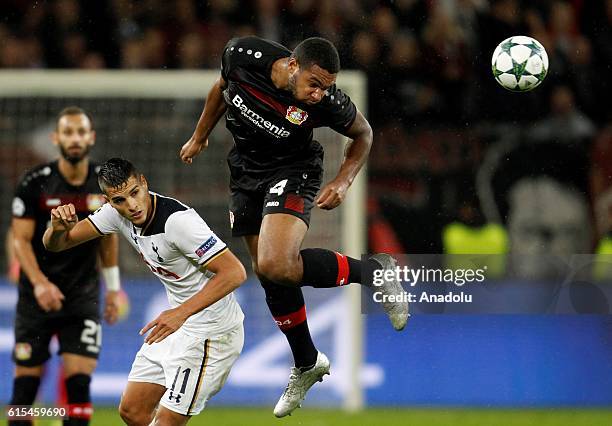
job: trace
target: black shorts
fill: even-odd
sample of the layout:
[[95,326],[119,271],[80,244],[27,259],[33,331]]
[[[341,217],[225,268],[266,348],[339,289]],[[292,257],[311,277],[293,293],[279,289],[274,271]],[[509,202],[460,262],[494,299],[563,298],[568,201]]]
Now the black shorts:
[[314,205],[314,200],[321,186],[323,172],[320,167],[309,168],[283,169],[262,179],[259,185],[260,189],[254,191],[241,188],[236,185],[231,185],[230,216],[230,223],[233,237],[259,234],[263,216],[274,213],[283,213],[295,216],[303,220],[308,227],[311,211]]
[[97,359],[99,355],[101,344],[101,327],[99,315],[92,313],[88,315],[78,315],[67,313],[54,313],[46,315],[35,314],[30,310],[25,311],[18,308],[14,327],[15,337],[15,346],[13,352],[13,360],[17,365],[29,367],[44,364],[50,357],[49,344],[53,335],[58,335],[59,349],[58,354],[67,353],[75,354]]

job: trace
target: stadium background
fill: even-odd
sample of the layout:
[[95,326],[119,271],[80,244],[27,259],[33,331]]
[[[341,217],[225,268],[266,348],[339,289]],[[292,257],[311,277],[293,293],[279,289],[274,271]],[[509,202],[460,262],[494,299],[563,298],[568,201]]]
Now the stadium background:
[[[609,253],[612,146],[610,67],[612,63],[612,1],[416,0],[390,1],[193,1],[47,1],[4,0],[0,5],[0,67],[4,69],[69,70],[124,69],[145,71],[218,69],[223,44],[234,35],[257,34],[291,46],[307,36],[321,35],[337,43],[344,68],[361,71],[367,78],[367,115],[374,129],[374,145],[368,166],[367,212],[369,253],[384,249],[397,253],[466,253],[478,248],[491,254],[527,250],[531,253]],[[370,406],[411,408],[398,415],[406,421],[418,407],[442,407],[543,409],[609,408],[612,404],[612,322],[609,316],[476,316],[424,315],[415,317],[403,335],[393,335],[381,315],[365,315],[364,356],[365,404]],[[56,155],[48,139],[55,113],[68,103],[77,103],[91,111],[99,138],[92,157],[101,161],[113,154],[132,158],[150,178],[153,188],[193,204],[248,265],[241,242],[228,238],[225,153],[231,142],[224,130],[215,132],[211,149],[190,169],[178,162],[177,151],[191,133],[208,87],[194,87],[195,99],[61,97],[37,94],[18,98],[0,95],[0,233],[7,233],[12,189],[19,176],[29,167]],[[247,316],[247,341],[241,367],[211,405],[262,406],[267,412],[282,390],[289,364],[289,355],[266,311],[258,284],[251,279],[238,293]],[[114,405],[140,341],[136,330],[164,303],[162,290],[124,245],[121,268],[131,307],[128,319],[116,327],[104,327],[104,347],[94,384],[96,406]],[[515,34],[533,35],[545,45],[550,58],[550,72],[543,85],[530,94],[511,94],[498,87],[490,74],[490,55],[498,41]],[[320,347],[334,354],[355,348],[345,348],[340,292],[306,292]],[[9,400],[11,379],[12,316],[16,291],[7,279],[0,284],[0,400]],[[306,406],[340,407],[347,389],[340,364],[337,377],[310,393]],[[339,247],[339,215],[322,216],[310,240],[331,248]],[[55,401],[57,365],[52,363],[40,399],[49,403]],[[328,134],[321,136],[330,147],[328,174],[338,162],[337,140]],[[612,413],[604,411],[586,425],[612,422]],[[523,423],[543,421],[537,412],[529,411]],[[5,247],[0,248],[4,273],[10,270]],[[331,414],[313,414],[319,422]],[[512,413],[498,412],[510,422]]]

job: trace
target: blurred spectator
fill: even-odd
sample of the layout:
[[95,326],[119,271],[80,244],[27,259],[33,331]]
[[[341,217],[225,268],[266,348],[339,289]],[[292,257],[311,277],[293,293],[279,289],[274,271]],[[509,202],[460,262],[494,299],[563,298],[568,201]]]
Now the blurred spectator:
[[438,3],[431,11],[427,22],[424,27],[422,36],[424,44],[423,49],[424,65],[430,72],[428,73],[438,89],[439,96],[443,98],[438,105],[438,113],[442,119],[453,121],[462,118],[463,111],[469,73],[467,36],[460,26],[455,22],[447,11]]
[[257,32],[261,37],[280,42],[282,39],[281,29],[280,4],[279,0],[255,0],[255,18],[257,22]]
[[429,2],[425,0],[394,0],[390,5],[401,26],[415,33],[420,33],[428,15],[428,8],[427,4]]
[[556,86],[552,92],[550,102],[550,115],[542,120],[534,123],[529,133],[530,137],[536,141],[551,141],[566,144],[584,144],[588,143],[595,133],[595,127],[592,121],[576,107],[573,93],[569,87],[565,86]]
[[145,59],[147,68],[160,69],[168,66],[166,51],[168,46],[166,39],[162,30],[158,28],[153,27],[147,29],[144,34],[143,41],[143,47],[145,51]]
[[395,116],[401,114],[406,122],[425,120],[427,114],[433,110],[439,102],[438,93],[430,83],[430,78],[424,75],[421,60],[421,54],[417,40],[412,34],[400,32],[392,42],[388,56],[385,62],[387,66],[378,89],[386,95],[386,101],[375,108],[381,118]]
[[32,36],[26,38],[22,38],[10,35],[7,35],[0,46],[0,67],[11,68],[39,68],[44,66],[44,62],[42,56],[42,49],[38,40]]
[[194,32],[183,35],[178,44],[178,68],[191,69],[203,68],[206,64],[205,57],[206,59],[206,53],[205,42],[200,34],[195,32]]
[[312,0],[297,0],[289,2],[286,6],[286,10],[283,14],[282,33],[282,38],[281,43],[291,49],[305,38],[318,35],[314,22],[316,15],[316,1]]
[[[508,233],[502,224],[486,221],[481,211],[479,202],[472,184],[467,183],[467,190],[460,195],[461,199],[457,209],[456,217],[442,229],[442,238],[446,267],[454,269],[481,267],[486,269],[488,278],[501,278],[505,272],[505,256],[508,251]],[[491,255],[489,256],[472,256],[474,255]]]
[[372,72],[379,64],[379,44],[377,38],[371,33],[364,31],[359,31],[353,39],[351,56],[352,62],[348,66],[352,68],[356,68],[368,72]]
[[126,69],[143,68],[146,66],[145,54],[144,49],[144,43],[139,39],[133,38],[135,39],[129,39],[123,42],[121,48],[121,67]]
[[397,18],[393,13],[391,9],[386,7],[379,7],[374,12],[371,19],[371,24],[372,30],[377,36],[382,43],[383,47],[387,47],[395,36],[397,32],[398,24]]
[[595,98],[594,104],[597,107],[589,111],[594,117],[600,120],[610,119],[610,108],[601,108],[598,106],[607,104],[612,96],[612,83],[609,78],[610,74],[610,64],[612,64],[612,0],[586,1],[581,15],[582,23],[581,29],[592,43],[592,63],[589,70],[592,76],[592,82],[594,86]]
[[600,238],[606,234],[612,232],[612,124],[610,124],[596,137],[591,154],[591,171],[590,175],[591,181],[591,191],[597,228],[597,237]]
[[550,14],[549,23],[551,40],[553,47],[565,56],[569,56],[573,50],[578,36],[578,31],[577,22],[574,9],[567,0],[553,1],[550,10]]
[[558,0],[550,4],[549,13],[548,34],[546,47],[550,60],[550,79],[567,84],[571,84],[577,97],[577,101],[581,108],[591,112],[595,108],[593,84],[594,77],[591,73],[592,51],[591,44],[588,39],[579,33],[578,21],[575,10],[568,1]]
[[516,182],[508,194],[510,209],[508,213],[508,228],[510,243],[510,252],[516,256],[517,261],[512,266],[519,277],[533,279],[550,278],[556,270],[553,265],[549,265],[542,260],[556,255],[559,259],[566,259],[574,253],[589,253],[592,249],[590,218],[588,204],[584,194],[572,187],[566,187],[561,183],[549,177],[541,176],[537,177],[526,177]]
[[[78,0],[57,0],[50,5],[49,12],[41,24],[41,31],[44,37],[41,37],[43,41],[47,64],[52,68],[74,67],[79,62],[70,62],[75,58],[65,56],[75,53],[76,41],[65,41],[70,36],[76,37],[82,33],[82,37],[86,37],[85,26],[81,21],[81,9]],[[84,50],[84,47],[78,50]]]
[[129,0],[113,0],[114,17],[117,23],[116,33],[121,40],[128,40],[141,34],[142,30],[138,21],[136,18],[136,6],[132,4]]
[[[523,137],[521,142],[511,145],[498,144],[490,148],[482,167],[490,170],[491,174],[481,173],[481,178],[491,189],[493,200],[480,198],[488,205],[492,201],[497,212],[487,211],[488,218],[505,223],[508,230],[512,266],[518,276],[528,278],[548,278],[557,270],[544,258],[557,262],[553,257],[567,257],[574,253],[590,253],[593,247],[592,219],[588,196],[589,190],[589,162],[585,146],[561,144],[555,141],[531,143]],[[488,198],[487,191],[479,190]]]
[[526,26],[523,20],[522,11],[518,0],[490,0],[490,9],[488,13],[480,13],[478,17],[478,30],[480,50],[485,59],[489,59],[497,44],[508,37],[525,33]]
[[328,39],[336,45],[341,44],[341,40],[343,24],[343,20],[339,13],[336,0],[322,0],[318,2],[318,11],[315,24],[317,28],[317,31],[320,36]]
[[72,68],[79,66],[87,54],[87,44],[84,35],[74,32],[65,35],[62,41],[61,52],[66,66]]
[[102,69],[106,68],[106,63],[104,57],[98,52],[92,51],[85,54],[80,63],[80,68],[93,70],[96,69]]

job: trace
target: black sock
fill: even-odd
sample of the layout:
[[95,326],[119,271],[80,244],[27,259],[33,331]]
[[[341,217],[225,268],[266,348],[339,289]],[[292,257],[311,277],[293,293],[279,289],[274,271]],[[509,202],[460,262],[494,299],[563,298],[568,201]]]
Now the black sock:
[[[40,377],[36,376],[22,376],[14,378],[12,398],[11,397],[10,405],[32,405],[36,397],[40,383]],[[32,421],[18,421],[8,420],[8,426],[19,426],[32,425]]]
[[90,386],[91,376],[84,374],[75,374],[65,379],[66,388],[69,408],[69,418],[63,422],[63,426],[88,426],[93,411],[91,403],[90,390]]
[[299,287],[289,287],[278,285],[260,277],[260,281],[266,294],[266,302],[272,315],[278,326],[285,335],[290,346],[296,367],[306,367],[315,364],[318,352],[312,340],[307,323],[305,307],[302,291]]
[[362,261],[341,254],[333,251],[319,248],[309,248],[300,251],[303,265],[303,271],[302,286],[306,285],[319,288],[327,288],[362,282]]
[[294,360],[295,367],[305,370],[313,366],[316,362],[318,352],[312,340],[306,319],[303,322],[289,329],[283,331],[291,348]]

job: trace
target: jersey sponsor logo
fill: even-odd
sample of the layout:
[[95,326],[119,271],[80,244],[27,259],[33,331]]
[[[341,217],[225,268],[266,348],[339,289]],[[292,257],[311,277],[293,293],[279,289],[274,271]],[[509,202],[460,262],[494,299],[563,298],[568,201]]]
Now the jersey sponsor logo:
[[209,239],[204,242],[201,246],[197,248],[195,252],[198,257],[201,257],[207,252],[217,243],[217,239],[213,236],[212,235]]
[[278,207],[280,205],[279,201],[270,201],[266,203],[266,207]]
[[47,207],[56,207],[61,205],[61,199],[57,198],[50,198],[46,199],[45,203]]
[[90,212],[98,210],[104,203],[105,201],[104,196],[101,194],[88,194],[86,200],[87,208]]
[[152,272],[162,276],[166,278],[171,278],[180,279],[181,277],[175,273],[164,268],[160,266],[159,267],[152,265],[148,262],[147,262],[142,253],[140,253],[141,257],[145,263],[149,267]]
[[265,119],[260,115],[245,105],[243,100],[237,93],[232,100],[233,105],[237,107],[240,110],[241,114],[259,128],[266,131],[270,134],[277,138],[285,138],[289,137],[291,133],[284,128],[276,125]]
[[20,361],[25,361],[30,359],[32,354],[32,346],[28,343],[16,343],[15,345],[14,352],[15,358]]
[[230,224],[230,228],[233,229],[234,223],[234,213],[231,211],[229,211],[229,218]]
[[14,216],[20,217],[24,215],[26,209],[24,201],[20,198],[19,197],[15,197],[12,202],[12,212]]
[[308,113],[305,111],[295,106],[289,106],[286,113],[286,119],[292,123],[297,125],[301,125],[308,117]]

